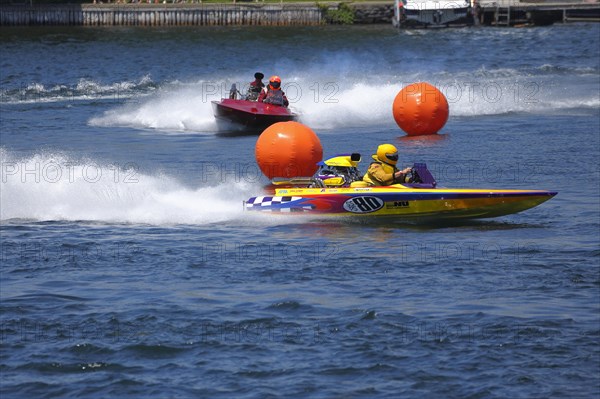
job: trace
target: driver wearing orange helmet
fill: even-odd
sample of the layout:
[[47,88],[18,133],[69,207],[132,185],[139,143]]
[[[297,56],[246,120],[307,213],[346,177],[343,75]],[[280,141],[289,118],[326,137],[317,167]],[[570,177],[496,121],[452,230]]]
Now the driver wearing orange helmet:
[[363,178],[363,181],[367,182],[369,186],[386,186],[398,183],[405,183],[407,175],[411,170],[410,166],[400,171],[396,167],[398,160],[398,152],[395,146],[391,144],[383,144],[378,146],[376,154],[372,155],[373,161],[370,165],[367,172]]
[[263,90],[258,98],[258,101],[286,107],[290,104],[285,94],[281,89],[281,79],[277,76],[272,76],[269,80],[269,84]]

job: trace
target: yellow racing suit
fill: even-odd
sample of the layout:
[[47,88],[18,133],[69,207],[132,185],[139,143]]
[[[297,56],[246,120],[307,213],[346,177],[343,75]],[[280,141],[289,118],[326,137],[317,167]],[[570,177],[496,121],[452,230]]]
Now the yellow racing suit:
[[394,166],[384,163],[380,161],[373,161],[370,165],[367,172],[363,177],[363,181],[367,182],[371,186],[387,186],[401,181],[396,181],[394,176],[397,170]]

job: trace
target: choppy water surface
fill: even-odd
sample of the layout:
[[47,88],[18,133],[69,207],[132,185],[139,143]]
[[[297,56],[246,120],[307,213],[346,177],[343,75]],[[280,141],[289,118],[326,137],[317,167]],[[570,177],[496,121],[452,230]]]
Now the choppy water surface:
[[[1,276],[1,392],[3,397],[207,397],[211,398],[322,397],[499,397],[599,397],[600,280],[599,276],[600,152],[600,26],[581,24],[529,29],[477,29],[399,32],[390,27],[139,29],[1,29],[0,39]],[[560,191],[557,197],[537,208],[498,219],[449,225],[369,224],[251,215],[242,212],[242,200],[259,192],[266,182],[253,161],[256,136],[224,135],[213,119],[209,101],[226,94],[231,83],[246,84],[256,70],[281,76],[293,107],[320,137],[326,156],[359,150],[366,160],[379,143],[392,142],[399,148],[403,164],[426,161],[440,184],[451,187],[534,188]],[[425,80],[444,90],[452,113],[440,140],[406,140],[391,118],[391,102],[403,85]]]

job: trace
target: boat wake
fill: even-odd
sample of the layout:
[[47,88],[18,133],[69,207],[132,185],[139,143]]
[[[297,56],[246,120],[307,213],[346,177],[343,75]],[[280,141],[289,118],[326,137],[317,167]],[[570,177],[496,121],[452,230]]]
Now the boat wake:
[[[366,126],[395,126],[391,111],[391,107],[395,97],[402,88],[416,81],[428,81],[445,94],[450,106],[450,117],[473,117],[520,113],[543,114],[550,112],[568,112],[573,109],[595,109],[600,107],[600,98],[586,87],[580,76],[578,83],[583,89],[565,92],[557,82],[555,74],[548,74],[547,68],[542,68],[541,74],[532,76],[520,75],[514,70],[478,71],[474,73],[441,73],[430,76],[419,74],[408,75],[400,79],[391,76],[377,84],[359,79],[350,79],[343,81],[327,79],[320,81],[301,75],[292,77],[282,85],[289,99],[291,109],[300,115],[300,121],[315,129],[329,129]],[[216,122],[211,107],[211,101],[227,97],[232,82],[242,89],[245,85],[239,81],[198,82],[173,86],[162,89],[148,97],[133,99],[89,120],[90,125],[106,127],[122,126],[140,129],[151,129],[172,133],[219,133],[219,126]],[[586,72],[589,80],[594,78]],[[590,81],[590,85],[598,84]]]
[[[294,63],[281,64],[284,89],[290,102],[290,108],[300,116],[300,121],[317,130],[367,126],[395,126],[391,112],[392,101],[402,88],[414,82],[426,81],[437,87],[447,97],[450,107],[450,117],[474,117],[520,113],[541,114],[600,108],[597,68],[579,67],[568,68],[546,64],[521,69],[505,68],[490,69],[482,67],[467,71],[445,71],[440,68],[423,68],[408,61],[401,75],[383,60],[379,71],[371,65],[372,73],[379,75],[375,82],[364,74],[349,55],[339,55],[331,60],[318,59],[310,69],[298,70]],[[228,97],[231,86],[234,82],[243,94],[247,86],[250,74],[208,80],[203,78],[193,81],[170,81],[154,82],[148,74],[136,80],[108,83],[82,78],[71,84],[43,84],[34,82],[18,87],[0,89],[0,105],[16,105],[36,103],[65,103],[104,102],[106,110],[90,118],[87,124],[100,127],[125,127],[171,134],[220,134],[224,129],[214,119],[211,101]],[[326,71],[336,64],[341,70],[340,74],[333,75]],[[562,87],[571,87],[566,92]]]
[[214,186],[190,187],[171,176],[159,173],[151,174],[128,168],[86,160],[76,159],[60,153],[41,153],[25,158],[17,158],[5,149],[0,149],[0,159],[2,166],[2,179],[0,185],[0,221],[6,222],[12,219],[22,219],[38,221],[96,221],[110,223],[133,223],[166,225],[179,224],[193,224],[202,225],[234,220],[241,222],[252,217],[243,213],[242,200],[257,190],[256,183],[245,182],[225,183]]

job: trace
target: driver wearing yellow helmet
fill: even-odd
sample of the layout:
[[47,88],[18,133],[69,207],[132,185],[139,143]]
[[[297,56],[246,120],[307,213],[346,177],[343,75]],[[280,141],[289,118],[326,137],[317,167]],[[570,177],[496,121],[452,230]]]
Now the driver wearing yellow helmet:
[[398,160],[398,152],[395,146],[391,144],[383,144],[378,146],[376,154],[372,155],[373,161],[370,165],[363,179],[369,186],[386,186],[397,183],[404,183],[407,175],[411,170],[410,166],[400,171],[396,167]]

